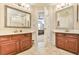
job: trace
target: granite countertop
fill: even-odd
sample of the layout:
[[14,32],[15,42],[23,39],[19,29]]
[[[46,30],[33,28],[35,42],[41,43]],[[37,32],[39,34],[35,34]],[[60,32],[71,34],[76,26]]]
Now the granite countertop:
[[0,32],[0,36],[8,35],[12,35],[23,34],[29,33],[33,33],[35,31],[25,31],[27,32],[23,32],[11,33],[7,32],[9,33],[5,32]]
[[57,32],[62,33],[66,33],[75,34],[79,34],[79,30],[66,30],[56,29],[52,31],[56,33]]

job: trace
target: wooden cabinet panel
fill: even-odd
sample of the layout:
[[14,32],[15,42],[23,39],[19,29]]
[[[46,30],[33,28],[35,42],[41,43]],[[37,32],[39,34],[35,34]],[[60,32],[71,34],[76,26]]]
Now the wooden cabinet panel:
[[4,42],[0,43],[0,54],[4,54],[2,55],[7,54],[13,54],[17,53],[18,47],[18,42],[14,41],[6,41],[8,42]]
[[57,37],[57,45],[56,43],[57,47],[64,48],[65,48],[65,44],[63,43],[65,43],[65,39],[62,37]]
[[32,40],[28,38],[30,37],[25,37],[27,38],[25,40],[21,40],[20,43],[20,47],[21,51],[25,50],[31,47],[32,43]]
[[19,48],[18,52],[21,51],[23,51],[31,47],[32,43],[31,40],[32,42],[32,37],[31,39],[32,35],[33,34],[28,33],[30,34],[26,34],[20,35],[12,36],[12,39],[15,40],[19,41]]
[[22,34],[14,35],[4,36],[0,36],[0,54],[3,55],[11,54],[15,54],[22,51],[26,50],[32,46],[32,34],[30,33],[26,34]]
[[0,38],[0,42],[4,41],[8,41],[12,39],[11,38],[10,36],[1,36]]
[[27,34],[24,36],[31,37],[32,37],[32,34],[30,33],[28,34]]
[[63,49],[70,51],[77,54],[79,53],[78,49],[79,49],[78,45],[79,46],[78,44],[79,42],[78,43],[79,39],[78,38],[79,36],[75,34],[71,34],[65,33],[67,34],[63,33],[56,33],[56,46]]
[[73,38],[78,38],[78,35],[72,34],[66,34],[66,37]]
[[58,33],[56,35],[56,43],[57,47],[65,49],[63,48],[65,48],[65,43],[64,45],[65,41],[65,38],[64,40],[65,36],[63,35],[64,34]]
[[59,37],[63,37],[64,35],[60,33],[57,33],[56,36]]
[[66,48],[67,50],[77,53],[77,39],[73,38],[65,38],[67,39]]
[[17,40],[18,41],[25,38],[24,37],[23,35],[14,35],[10,38],[13,40]]

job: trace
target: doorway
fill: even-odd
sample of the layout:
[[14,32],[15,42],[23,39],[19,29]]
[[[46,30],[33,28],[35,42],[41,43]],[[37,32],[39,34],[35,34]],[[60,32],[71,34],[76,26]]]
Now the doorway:
[[45,20],[44,13],[45,15],[44,10],[39,10],[38,13],[38,40],[37,38],[38,45],[38,49],[43,49],[45,45],[44,38],[44,32]]

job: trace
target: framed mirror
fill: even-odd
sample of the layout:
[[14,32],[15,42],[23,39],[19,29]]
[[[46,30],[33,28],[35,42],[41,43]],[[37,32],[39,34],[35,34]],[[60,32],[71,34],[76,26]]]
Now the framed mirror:
[[15,28],[30,28],[31,26],[31,13],[26,12],[15,8],[9,6],[5,6],[5,27],[9,27],[12,28],[10,27]]
[[61,29],[73,29],[74,25],[74,10],[73,6],[69,6],[69,7],[63,9],[56,12],[56,18],[57,24],[56,28]]

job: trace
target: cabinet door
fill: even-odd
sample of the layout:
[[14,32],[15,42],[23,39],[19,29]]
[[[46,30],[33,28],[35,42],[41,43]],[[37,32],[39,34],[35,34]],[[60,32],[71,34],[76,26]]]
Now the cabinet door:
[[21,51],[25,50],[31,47],[32,43],[31,41],[33,40],[31,40],[27,37],[28,38],[20,41],[20,45]]
[[23,39],[23,35],[14,35],[10,38],[13,40],[18,41],[21,39]]
[[67,37],[66,48],[66,50],[70,50],[69,51],[77,53],[77,39],[73,37],[71,38]]
[[57,47],[64,48],[65,48],[65,40],[63,38],[59,38],[58,40],[57,38]]
[[1,49],[0,54],[4,55],[5,53],[5,55],[9,54],[13,54],[17,53],[17,48],[18,50],[17,46],[18,48],[18,42],[14,41],[6,41],[8,42],[4,42],[0,43],[0,51]]
[[29,34],[24,34],[22,38],[20,40],[20,50],[22,51],[27,49],[31,47],[32,45],[32,37],[31,33],[27,33]]
[[32,35],[33,34],[29,33],[24,35],[25,37],[25,39],[29,39],[32,40]]
[[65,48],[65,39],[64,35],[60,36],[56,35],[56,46],[60,48]]

